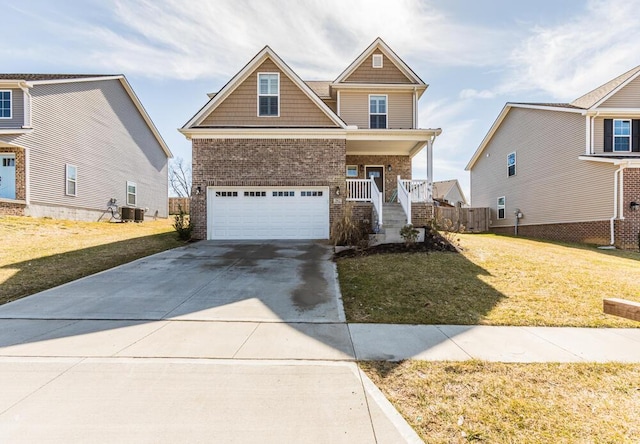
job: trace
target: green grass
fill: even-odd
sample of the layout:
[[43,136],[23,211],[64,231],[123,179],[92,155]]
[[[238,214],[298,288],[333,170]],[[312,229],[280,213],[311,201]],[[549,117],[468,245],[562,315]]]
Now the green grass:
[[338,260],[339,279],[348,322],[428,324],[462,324],[605,327],[640,327],[640,323],[604,314],[602,310],[602,299],[612,297],[640,301],[640,253],[598,250],[594,247],[553,243],[503,236],[458,234],[463,250],[461,254],[437,252],[428,253],[375,255]]
[[0,232],[10,234],[3,238],[3,245],[0,254],[0,303],[4,303],[146,256],[182,245],[171,225],[172,219],[134,223],[81,222],[23,217],[0,217]]
[[376,362],[364,362],[360,365],[420,436],[428,443],[459,443],[473,441],[499,443],[640,443],[640,364],[508,364],[471,361],[460,363],[407,361],[402,363]]

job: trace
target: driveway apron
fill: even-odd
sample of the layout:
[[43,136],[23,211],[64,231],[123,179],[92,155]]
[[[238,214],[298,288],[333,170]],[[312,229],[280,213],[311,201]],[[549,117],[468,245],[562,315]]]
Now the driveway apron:
[[161,253],[1,306],[0,314],[0,442],[258,442],[418,442],[416,435],[353,362],[355,353],[342,308],[334,263],[330,262],[331,248],[318,242],[281,241],[229,242],[206,241]]

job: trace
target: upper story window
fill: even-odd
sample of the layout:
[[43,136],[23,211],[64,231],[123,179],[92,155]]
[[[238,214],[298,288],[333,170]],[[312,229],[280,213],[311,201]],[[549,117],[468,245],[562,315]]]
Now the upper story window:
[[378,128],[387,129],[387,95],[370,95],[369,100],[370,128]]
[[382,54],[374,54],[372,58],[372,67],[375,68],[383,68],[383,58]]
[[506,201],[504,195],[503,197],[499,197],[497,200],[497,218],[500,219],[505,219],[505,215]]
[[7,119],[12,118],[12,113],[11,100],[12,92],[9,90],[0,91],[0,118]]
[[516,154],[517,153],[513,152],[509,154],[508,154],[507,158],[508,176],[510,177],[516,175]]
[[258,73],[258,116],[279,116],[279,73]]
[[66,195],[73,196],[77,196],[77,167],[73,165],[67,164],[66,167]]
[[613,121],[613,151],[618,152],[627,152],[631,151],[631,120],[628,119],[620,120],[617,119]]

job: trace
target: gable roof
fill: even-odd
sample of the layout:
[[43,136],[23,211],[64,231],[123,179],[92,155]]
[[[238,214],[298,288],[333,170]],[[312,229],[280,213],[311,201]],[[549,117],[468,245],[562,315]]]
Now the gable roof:
[[111,80],[119,80],[125,90],[136,108],[149,128],[168,159],[173,157],[172,153],[153,122],[144,107],[126,78],[123,74],[27,74],[23,73],[15,74],[0,73],[0,80],[8,81],[26,81],[29,86],[60,83],[70,83]]
[[321,99],[269,46],[266,46],[245,66],[192,117],[181,129],[186,130],[199,124],[219,105],[262,63],[267,59],[271,60],[325,115],[339,127],[343,129],[347,127],[346,123],[325,104]]
[[456,186],[463,201],[463,203],[467,204],[466,196],[464,194],[457,179],[450,180],[440,181],[433,182],[433,194],[432,192],[434,198],[443,198]]
[[341,83],[351,75],[363,62],[366,59],[377,50],[383,53],[413,84],[428,87],[425,83],[379,36],[374,42],[370,45],[334,80],[333,84]]
[[640,65],[639,65],[604,84],[580,97],[572,102],[571,105],[585,109],[592,108],[599,105],[618,91],[631,81],[640,75]]

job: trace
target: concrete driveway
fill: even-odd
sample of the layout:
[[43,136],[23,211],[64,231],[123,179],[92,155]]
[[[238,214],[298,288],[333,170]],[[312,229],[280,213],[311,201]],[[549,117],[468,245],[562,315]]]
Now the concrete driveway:
[[124,265],[0,307],[0,442],[287,442],[418,442],[416,435],[354,363],[354,348],[340,301],[334,264],[329,260],[331,250],[321,243],[276,241],[272,242],[201,242]]

